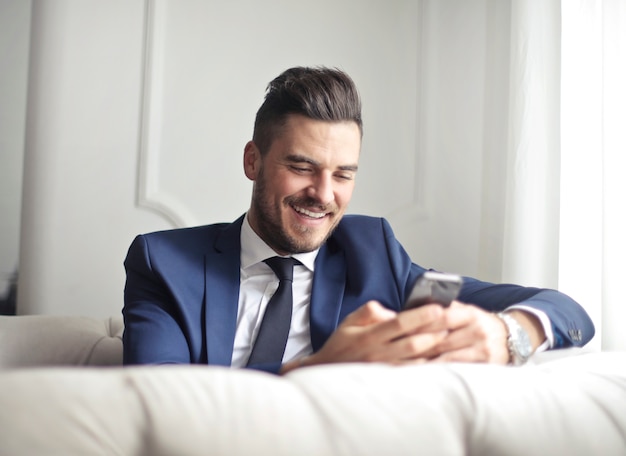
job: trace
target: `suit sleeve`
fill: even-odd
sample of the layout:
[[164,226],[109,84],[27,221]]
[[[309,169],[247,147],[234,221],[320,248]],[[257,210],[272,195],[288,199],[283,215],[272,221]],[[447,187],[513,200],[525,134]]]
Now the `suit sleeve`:
[[[582,346],[591,340],[595,333],[594,325],[586,312],[578,303],[568,296],[558,291],[549,289],[526,287],[510,284],[495,284],[464,276],[464,284],[458,300],[465,303],[476,305],[490,312],[499,312],[513,305],[518,304],[537,309],[546,314],[550,321],[554,336],[554,348],[563,348],[573,346]],[[398,284],[399,292],[402,297],[402,303],[408,297],[414,283],[427,269],[412,262],[394,235],[388,223],[383,219],[382,225],[391,266]]]
[[554,336],[554,348],[564,348],[574,346],[583,346],[593,338],[595,331],[593,323],[584,309],[569,296],[556,290],[540,288],[525,287],[509,284],[493,284],[466,277],[459,301],[475,304],[487,310],[496,312],[501,311],[512,305],[518,304],[537,309],[545,313],[550,321]]
[[190,363],[190,349],[180,323],[176,318],[176,310],[169,292],[164,283],[153,269],[151,264],[148,244],[143,236],[138,236],[130,247],[124,264],[126,269],[126,283],[124,291],[124,305],[123,312],[125,328],[123,338],[123,361],[125,365],[140,364]]

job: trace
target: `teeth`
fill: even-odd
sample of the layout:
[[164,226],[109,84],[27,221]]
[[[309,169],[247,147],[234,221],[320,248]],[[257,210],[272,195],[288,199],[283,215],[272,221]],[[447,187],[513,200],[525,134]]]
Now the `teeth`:
[[294,206],[294,209],[298,212],[307,216],[314,218],[323,218],[326,214],[327,213],[321,212],[314,212],[307,210],[303,208],[297,207]]

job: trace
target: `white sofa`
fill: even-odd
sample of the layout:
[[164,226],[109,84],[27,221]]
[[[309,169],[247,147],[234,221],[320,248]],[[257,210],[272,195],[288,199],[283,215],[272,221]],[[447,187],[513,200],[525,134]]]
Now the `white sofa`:
[[281,377],[259,372],[202,366],[153,366],[121,368],[121,318],[102,320],[76,317],[24,316],[0,318],[0,455],[231,455],[452,455],[626,455],[626,352],[589,353],[579,350],[545,353],[522,368],[463,364],[392,367],[384,365],[351,364],[303,368]]

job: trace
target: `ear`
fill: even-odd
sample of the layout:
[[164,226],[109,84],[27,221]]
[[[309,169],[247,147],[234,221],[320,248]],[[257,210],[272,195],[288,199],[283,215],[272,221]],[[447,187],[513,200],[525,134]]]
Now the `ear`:
[[244,170],[246,177],[254,182],[257,178],[261,164],[261,156],[260,151],[256,145],[253,141],[249,141],[245,146],[244,151],[244,155],[243,160]]

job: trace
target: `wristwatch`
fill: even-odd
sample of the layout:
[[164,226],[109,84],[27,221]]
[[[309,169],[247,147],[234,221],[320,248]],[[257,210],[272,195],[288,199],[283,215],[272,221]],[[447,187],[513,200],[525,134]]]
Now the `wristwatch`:
[[515,318],[503,312],[502,312],[497,314],[497,315],[506,326],[508,334],[507,343],[510,359],[510,364],[517,366],[522,365],[527,362],[533,351],[531,342],[528,334]]

